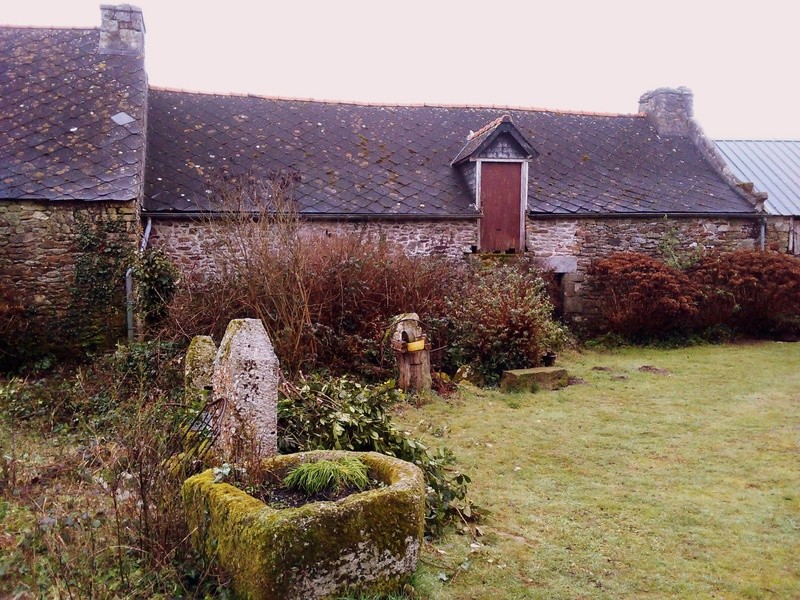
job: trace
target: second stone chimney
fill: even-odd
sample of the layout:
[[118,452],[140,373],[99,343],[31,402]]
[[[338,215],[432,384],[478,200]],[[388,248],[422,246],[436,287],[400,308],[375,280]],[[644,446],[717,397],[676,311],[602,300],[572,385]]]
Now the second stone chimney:
[[141,8],[125,4],[123,5],[101,5],[101,21],[99,51],[102,54],[142,55],[144,50],[144,38],[145,28]]
[[662,88],[644,93],[639,100],[639,112],[647,115],[648,119],[654,124],[659,135],[670,136],[688,136],[691,132],[689,123],[693,115],[693,93],[687,87],[680,87],[676,89],[670,88]]

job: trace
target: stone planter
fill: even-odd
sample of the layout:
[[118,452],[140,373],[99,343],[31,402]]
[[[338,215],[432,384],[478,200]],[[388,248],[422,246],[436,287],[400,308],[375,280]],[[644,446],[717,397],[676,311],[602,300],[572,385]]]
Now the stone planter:
[[410,463],[376,453],[356,453],[333,451],[318,451],[271,457],[263,462],[267,470],[282,477],[291,466],[304,462],[355,455],[367,465],[372,476],[384,483],[385,487],[354,494],[335,502],[314,502],[300,507],[276,510],[229,484],[215,483],[213,469],[189,478],[182,491],[193,546],[208,559],[214,558],[231,576],[237,596],[257,600],[280,600],[330,598],[351,591],[374,594],[391,592],[415,571],[424,529],[425,483],[421,470]]

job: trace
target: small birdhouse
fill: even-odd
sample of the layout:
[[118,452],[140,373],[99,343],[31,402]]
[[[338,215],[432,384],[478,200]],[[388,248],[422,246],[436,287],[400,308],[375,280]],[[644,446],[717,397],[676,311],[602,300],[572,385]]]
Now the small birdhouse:
[[431,390],[430,353],[427,337],[423,332],[417,313],[404,313],[395,317],[392,321],[394,328],[391,338],[391,344],[398,365],[399,373],[397,386],[401,389],[412,392],[422,392]]

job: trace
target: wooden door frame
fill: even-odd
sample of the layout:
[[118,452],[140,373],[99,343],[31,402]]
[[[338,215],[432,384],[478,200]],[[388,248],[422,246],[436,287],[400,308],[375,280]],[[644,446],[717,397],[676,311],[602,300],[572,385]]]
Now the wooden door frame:
[[[522,159],[506,159],[499,158],[495,159],[476,159],[476,208],[479,212],[482,211],[481,198],[481,171],[483,162],[492,163],[521,163],[520,207],[520,252],[525,252],[527,248],[526,233],[527,209],[528,181],[528,160]],[[477,236],[477,249],[481,249],[481,226],[479,221]]]

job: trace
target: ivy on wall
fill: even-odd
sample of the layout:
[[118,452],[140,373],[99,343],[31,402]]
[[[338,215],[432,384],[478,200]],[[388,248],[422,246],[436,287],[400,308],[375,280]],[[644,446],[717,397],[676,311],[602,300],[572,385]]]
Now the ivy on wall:
[[125,305],[124,274],[134,259],[135,245],[130,236],[125,221],[113,218],[104,212],[95,214],[93,220],[82,210],[74,210],[75,239],[75,267],[74,280],[70,290],[71,303],[63,324],[65,339],[84,350],[106,345],[119,338],[124,326]]

